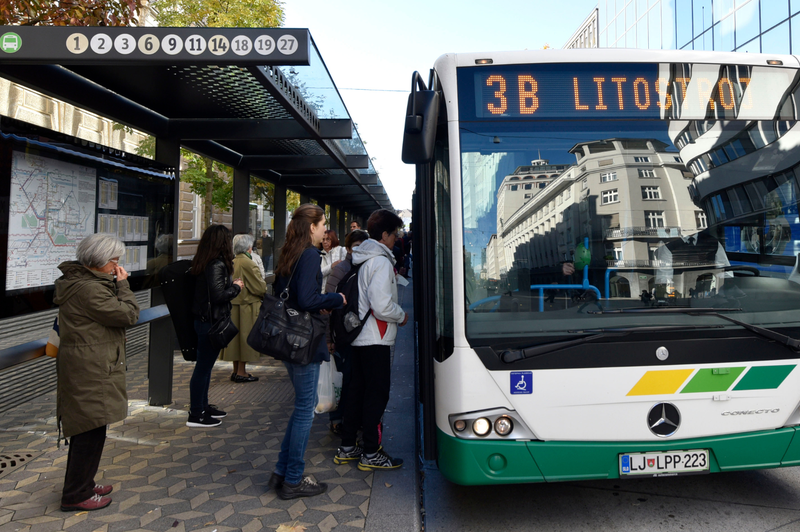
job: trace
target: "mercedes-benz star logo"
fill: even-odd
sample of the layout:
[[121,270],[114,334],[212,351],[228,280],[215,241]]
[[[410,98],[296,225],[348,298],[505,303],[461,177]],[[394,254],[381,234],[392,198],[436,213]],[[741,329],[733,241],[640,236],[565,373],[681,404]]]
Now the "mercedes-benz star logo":
[[652,407],[648,414],[647,421],[648,426],[651,432],[657,436],[662,437],[668,437],[674,434],[679,429],[681,418],[679,410],[673,404],[667,403],[658,403]]

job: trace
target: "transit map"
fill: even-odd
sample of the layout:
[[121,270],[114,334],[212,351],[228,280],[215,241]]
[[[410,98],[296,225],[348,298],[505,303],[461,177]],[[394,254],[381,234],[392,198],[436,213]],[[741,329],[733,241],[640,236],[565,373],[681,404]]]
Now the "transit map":
[[12,158],[6,286],[7,291],[40,287],[51,285],[62,273],[56,268],[62,261],[75,260],[76,245],[85,237],[94,234],[97,178],[95,169],[22,152],[14,150]]

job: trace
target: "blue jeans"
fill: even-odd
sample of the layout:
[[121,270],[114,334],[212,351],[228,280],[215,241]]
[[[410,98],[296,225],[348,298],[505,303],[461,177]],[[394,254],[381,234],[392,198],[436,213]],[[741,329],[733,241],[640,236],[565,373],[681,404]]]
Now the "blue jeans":
[[275,473],[285,477],[285,482],[296,484],[302,480],[305,465],[304,456],[308,443],[314,416],[314,411],[317,401],[317,390],[320,368],[320,363],[313,362],[305,366],[284,362],[288,372],[289,378],[294,386],[295,396],[294,410],[290,418],[281,447],[277,463],[275,467]]
[[208,406],[208,393],[213,367],[219,355],[219,350],[213,347],[208,338],[208,332],[211,327],[211,323],[195,320],[194,325],[195,331],[198,335],[197,358],[195,367],[189,384],[190,396],[190,406],[189,415],[199,417],[201,416]]

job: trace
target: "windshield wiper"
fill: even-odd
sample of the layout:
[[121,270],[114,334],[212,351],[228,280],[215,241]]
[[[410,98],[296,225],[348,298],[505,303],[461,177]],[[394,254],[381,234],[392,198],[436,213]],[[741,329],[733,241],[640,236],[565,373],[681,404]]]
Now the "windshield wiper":
[[501,360],[506,363],[512,363],[524,359],[536,357],[562,349],[587,343],[603,337],[622,336],[637,332],[671,331],[676,330],[722,328],[722,326],[706,325],[696,326],[654,326],[619,328],[604,328],[572,330],[566,332],[573,333],[584,333],[588,335],[571,340],[564,340],[518,349],[503,351],[500,355]]
[[769,329],[757,326],[720,314],[720,312],[737,312],[743,310],[740,308],[726,308],[700,307],[696,308],[688,307],[650,307],[648,308],[628,308],[598,311],[591,311],[592,314],[629,313],[635,314],[644,313],[674,313],[710,315],[736,324],[758,335],[777,342],[795,350],[800,350],[800,340]]

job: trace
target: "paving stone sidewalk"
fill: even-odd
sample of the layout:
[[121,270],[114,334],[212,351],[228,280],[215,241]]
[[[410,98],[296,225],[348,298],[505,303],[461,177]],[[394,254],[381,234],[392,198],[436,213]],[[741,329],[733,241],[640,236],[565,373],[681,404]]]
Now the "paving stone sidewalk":
[[[329,484],[328,493],[317,497],[282,502],[267,485],[292,408],[293,391],[282,365],[268,358],[247,366],[249,371],[260,378],[259,382],[236,384],[230,381],[231,363],[216,362],[209,395],[210,401],[229,413],[221,426],[205,430],[187,428],[188,384],[193,367],[176,353],[174,365],[173,404],[168,407],[147,406],[147,356],[141,355],[128,359],[129,416],[125,421],[111,425],[96,481],[114,485],[113,502],[108,508],[95,512],[67,513],[60,511],[60,496],[67,456],[67,448],[56,446],[55,393],[50,393],[0,415],[0,532],[91,531],[243,531],[276,530],[281,524],[305,527],[306,532],[364,531],[372,491],[373,473],[361,472],[353,465],[336,466],[332,460],[338,441],[328,430],[327,413],[316,417],[306,455],[306,474]],[[15,454],[23,460],[21,467],[9,468]]]

